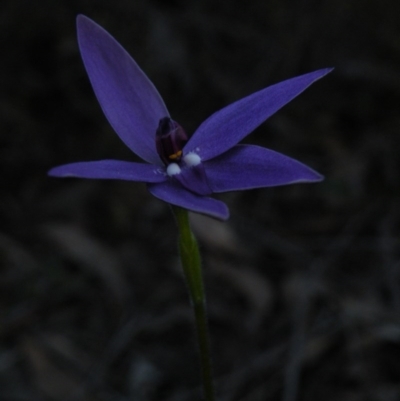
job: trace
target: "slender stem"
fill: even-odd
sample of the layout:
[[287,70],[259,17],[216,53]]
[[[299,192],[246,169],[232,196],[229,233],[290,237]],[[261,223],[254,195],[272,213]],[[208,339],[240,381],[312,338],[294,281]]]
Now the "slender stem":
[[189,218],[187,210],[177,207],[173,207],[179,230],[179,248],[183,270],[188,286],[191,300],[194,310],[196,327],[200,356],[203,384],[203,388],[205,401],[215,401],[215,394],[212,371],[210,345],[208,327],[205,298],[200,255],[196,239],[193,234],[190,227]]

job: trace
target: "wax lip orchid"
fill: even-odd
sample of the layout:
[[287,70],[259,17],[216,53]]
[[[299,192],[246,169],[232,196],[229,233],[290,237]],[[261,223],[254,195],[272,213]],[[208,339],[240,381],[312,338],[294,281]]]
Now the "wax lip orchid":
[[171,118],[163,101],[155,87],[136,63],[117,41],[101,27],[87,17],[80,15],[77,19],[78,42],[82,58],[95,93],[105,115],[119,137],[130,149],[147,163],[107,160],[72,163],[54,168],[49,171],[50,176],[129,180],[146,183],[151,194],[167,203],[223,220],[229,218],[229,210],[223,202],[209,197],[214,193],[307,182],[321,181],[322,176],[310,168],[295,160],[271,150],[251,145],[237,145],[240,141],[274,113],[302,92],[314,82],[329,73],[332,69],[323,69],[290,79],[263,89],[233,103],[212,115],[201,124],[191,137],[187,136],[183,128]]

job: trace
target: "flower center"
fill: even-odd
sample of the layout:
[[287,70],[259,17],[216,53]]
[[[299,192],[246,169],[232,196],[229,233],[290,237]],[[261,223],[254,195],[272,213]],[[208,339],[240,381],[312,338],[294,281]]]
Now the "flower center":
[[200,164],[201,163],[201,159],[199,155],[193,152],[189,152],[189,153],[185,155],[183,159],[185,163],[188,167],[194,167]]
[[156,147],[158,154],[165,165],[167,166],[171,163],[176,163],[180,161],[182,154],[182,149],[187,142],[188,138],[185,132],[181,126],[170,118],[168,117],[164,117],[159,121],[159,125],[156,132]]
[[166,173],[170,178],[175,180],[180,183],[183,187],[195,194],[203,196],[210,195],[212,191],[209,185],[205,170],[200,157],[196,152],[189,152],[183,156],[183,149],[188,140],[186,133],[180,125],[168,117],[164,117],[159,121],[159,125],[156,132],[156,148],[159,156],[166,167]]

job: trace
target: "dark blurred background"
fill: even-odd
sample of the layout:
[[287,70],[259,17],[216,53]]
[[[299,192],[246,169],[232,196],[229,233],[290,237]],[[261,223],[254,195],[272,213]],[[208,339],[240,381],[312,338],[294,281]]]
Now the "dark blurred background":
[[335,67],[335,71],[318,82],[262,125],[246,141],[277,150],[308,164],[326,176],[324,183],[230,193],[220,197],[230,206],[231,218],[225,224],[194,214],[192,223],[200,242],[203,255],[216,381],[220,401],[265,401],[362,400],[395,401],[400,399],[400,168],[399,164],[400,124],[400,3],[393,0],[278,1],[250,0],[122,0],[106,1],[84,0],[2,0],[0,18],[1,61],[0,66],[0,400],[31,401],[115,401],[136,400],[192,401],[200,399],[200,382],[190,306],[180,269],[176,243],[176,228],[169,206],[149,195],[142,183],[47,178],[46,171],[56,165],[83,160],[114,159],[133,160],[132,154],[117,137],[103,115],[90,86],[77,48],[75,19],[78,12],[87,15],[104,27],[128,50],[157,86],[173,116],[189,133],[216,110],[245,95],[279,81],[320,68]]

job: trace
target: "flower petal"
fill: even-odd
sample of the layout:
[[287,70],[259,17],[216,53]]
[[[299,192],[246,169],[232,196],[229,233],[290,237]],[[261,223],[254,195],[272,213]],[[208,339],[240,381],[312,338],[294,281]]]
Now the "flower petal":
[[163,165],[156,151],[155,144],[155,135],[160,119],[170,115],[160,95],[152,83],[132,58],[114,38],[100,26],[85,16],[79,15],[77,19],[78,37],[80,52],[94,91],[106,117],[111,125],[124,143],[135,153],[143,159],[154,164]]
[[114,160],[100,160],[102,161],[80,162],[59,166],[52,169],[47,173],[51,176],[60,177],[73,177],[97,179],[116,179],[150,183],[159,183],[165,181],[167,178],[166,173],[156,166],[148,164],[130,162]]
[[204,165],[205,164],[201,163],[196,166],[183,168],[180,173],[173,176],[173,178],[180,182],[182,186],[194,193],[200,195],[209,195],[213,192],[208,183],[207,177],[204,169]]
[[261,147],[250,145],[237,145],[226,153],[205,163],[205,168],[208,181],[214,193],[222,192],[283,185],[289,184],[320,181],[324,178],[321,175],[298,161],[277,152]]
[[177,182],[173,180],[169,180],[159,184],[148,184],[148,189],[151,194],[160,199],[166,202],[192,211],[211,216],[220,220],[227,220],[229,217],[229,211],[226,205],[221,201],[211,198],[197,195],[185,189]]
[[193,135],[184,148],[184,155],[193,152],[197,152],[203,161],[208,160],[221,154],[234,146],[242,139],[249,134],[269,117],[302,92],[311,84],[331,71],[333,69],[324,69],[293,78],[279,83],[252,94],[216,112],[203,122]]

